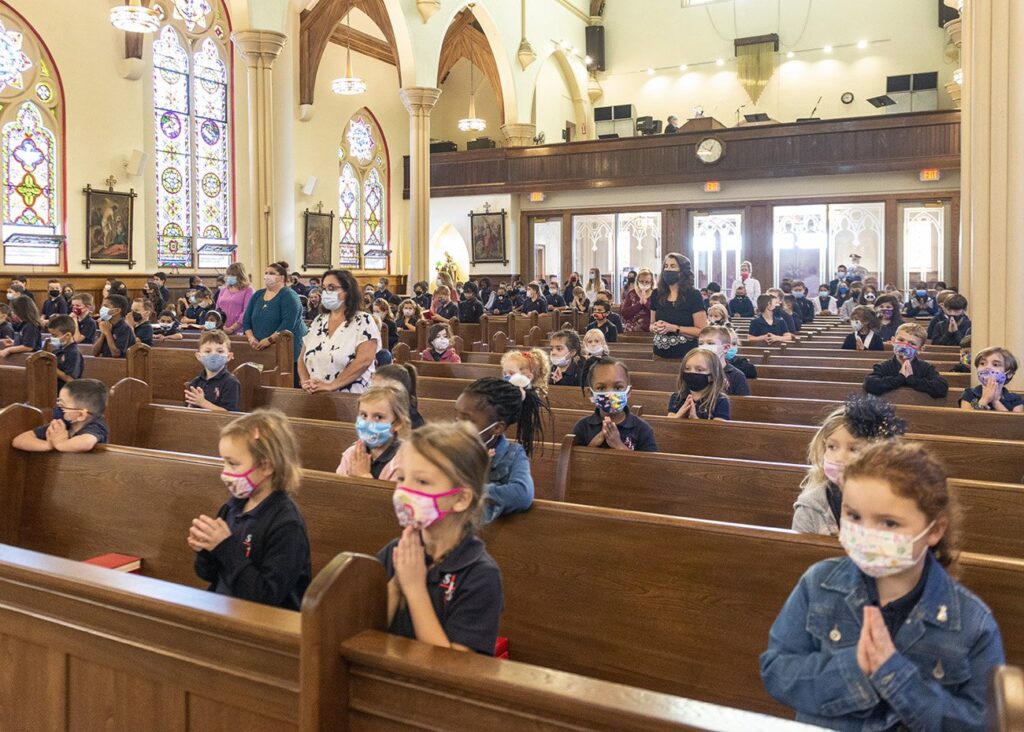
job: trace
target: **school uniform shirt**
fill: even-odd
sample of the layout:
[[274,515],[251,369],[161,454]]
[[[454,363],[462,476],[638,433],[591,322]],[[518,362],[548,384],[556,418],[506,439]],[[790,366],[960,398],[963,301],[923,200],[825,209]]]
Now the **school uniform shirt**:
[[434,311],[436,315],[448,319],[457,318],[459,315],[459,306],[455,303],[450,301],[442,305],[439,304],[436,310]]
[[583,360],[579,358],[573,358],[563,371],[561,377],[556,381],[554,378],[556,367],[552,366],[551,373],[549,376],[549,384],[560,386],[581,386],[584,369],[583,364]]
[[[109,437],[109,430],[102,416],[97,416],[92,418],[76,432],[70,433],[72,426],[64,419],[65,426],[69,431],[70,437],[76,437],[82,435],[91,435],[95,437],[98,444],[107,444]],[[33,432],[36,438],[42,440],[46,440],[46,432],[49,422],[34,429]]]
[[566,302],[563,296],[556,289],[553,293],[550,289],[546,297],[547,303],[549,307],[560,308],[566,307]]
[[230,412],[239,412],[240,392],[240,381],[225,367],[212,377],[207,378],[205,369],[196,377],[188,383],[188,387],[196,387],[202,389],[205,397],[209,402]]
[[[680,301],[674,303],[663,300],[659,292],[655,291],[651,298],[651,308],[655,319],[677,326],[694,327],[694,314],[704,312],[700,290],[692,289],[687,293],[679,292]],[[679,359],[698,346],[698,340],[674,332],[661,335],[655,333],[653,354],[662,358]]]
[[760,656],[761,675],[769,695],[795,710],[798,721],[840,730],[948,730],[986,730],[988,679],[992,668],[1005,662],[1001,634],[991,611],[978,597],[950,577],[929,550],[926,554],[923,587],[916,602],[891,603],[882,610],[883,619],[897,630],[891,634],[896,653],[869,676],[858,667],[856,650],[863,623],[863,609],[876,598],[867,577],[846,556],[827,559],[810,567],[793,590],[770,630],[768,650]]
[[726,380],[726,394],[730,396],[749,396],[751,392],[746,376],[740,369],[727,362],[724,368],[724,372]]
[[959,345],[962,339],[971,333],[971,321],[967,315],[962,315],[957,320],[957,330],[951,333],[948,329],[948,318],[944,318],[940,320],[935,324],[930,332],[929,337],[935,345]]
[[600,331],[604,334],[605,338],[608,343],[613,343],[617,342],[618,330],[610,320],[606,319],[599,324],[596,319],[591,319],[587,325],[586,330],[596,329]]
[[32,323],[24,322],[15,339],[15,345],[30,347],[33,352],[40,350],[42,345],[42,333],[40,327]]
[[912,360],[912,376],[906,377],[900,372],[901,364],[895,356],[874,366],[871,373],[865,378],[864,389],[868,394],[880,395],[901,387],[907,386],[936,398],[942,398],[946,396],[948,391],[948,383],[940,377],[934,366],[918,358]]
[[489,523],[501,515],[527,511],[532,505],[534,497],[534,483],[531,472],[530,461],[522,445],[510,441],[502,434],[493,444],[494,455],[491,459],[489,474],[484,493],[484,522]]
[[[369,340],[375,343],[374,354],[380,352],[384,347],[377,324],[370,314],[361,311],[354,314],[352,318],[340,326],[331,334],[329,328],[329,314],[323,314],[313,321],[303,339],[304,353],[304,363],[311,377],[328,383],[343,372],[355,358],[358,347]],[[364,372],[353,381],[337,390],[350,393],[362,393],[367,389],[376,367],[372,362]]]
[[547,312],[547,303],[542,297],[538,297],[536,300],[526,299],[520,307],[520,312],[525,315],[534,312],[541,314]]
[[[430,556],[425,557],[427,569],[426,585],[433,609],[449,641],[484,655],[494,655],[501,614],[504,608],[501,571],[487,551],[484,542],[470,529],[457,546],[436,565]],[[415,631],[407,602],[400,602],[388,631],[393,634],[415,639]],[[392,553],[399,540],[395,538],[377,553],[377,559],[384,565],[389,581],[394,575]]]
[[133,329],[137,340],[148,346],[152,346],[154,331],[152,324],[148,322],[142,322]]
[[69,311],[67,303],[63,296],[59,296],[55,298],[49,296],[44,302],[42,308],[42,317],[47,319],[56,315],[67,315]]
[[461,363],[461,358],[455,350],[450,347],[442,353],[438,353],[434,348],[428,347],[421,352],[421,360],[426,361],[454,363]]
[[180,331],[180,326],[178,322],[174,320],[169,327],[163,327],[158,323],[153,325],[154,334],[157,335],[170,336],[178,334]]
[[190,305],[185,312],[185,317],[198,323],[204,323],[208,313],[215,308],[196,305]]
[[162,303],[166,303],[171,301],[171,296],[169,291],[167,287],[163,285],[159,285],[156,289],[159,298]]
[[460,302],[458,306],[458,318],[461,323],[474,324],[480,324],[480,319],[484,313],[482,302],[474,297],[473,299],[465,299]]
[[65,374],[73,379],[81,379],[84,369],[84,359],[77,344],[73,343],[55,353],[58,370]]
[[904,310],[905,314],[911,318],[916,318],[926,316],[936,317],[939,311],[936,303],[931,297],[921,300],[915,297],[906,304]]
[[[706,407],[702,402],[695,400],[697,410],[698,418],[706,420],[711,419],[717,419],[730,420],[730,406],[727,398],[723,396],[716,401],[713,413],[709,414]],[[675,413],[683,406],[689,393],[685,388],[684,391],[673,393],[670,397],[668,408],[669,413]]]
[[78,322],[78,329],[83,338],[83,343],[90,344],[94,344],[97,337],[98,327],[96,320],[90,315],[83,315]]
[[[1024,403],[1024,399],[1020,394],[1010,391],[1004,386],[999,400],[1009,412]],[[958,405],[964,402],[971,404],[975,403],[981,398],[983,391],[983,386],[979,385],[972,388],[965,389],[958,400]]]
[[498,315],[506,315],[513,310],[513,304],[511,299],[507,295],[504,297],[495,297],[489,308],[490,313],[493,314],[496,310]]
[[748,358],[738,355],[731,359],[727,359],[727,374],[729,367],[733,367],[742,373],[748,379],[757,379],[757,372],[756,367]]
[[814,321],[815,310],[813,302],[806,297],[795,299],[794,308],[794,314],[799,316],[803,325]]
[[0,339],[7,338],[15,341],[16,334],[15,330],[11,323],[6,321],[0,324]]
[[[621,440],[628,450],[638,451],[658,452],[655,436],[652,428],[646,421],[632,414],[627,406],[625,419],[617,426]],[[590,442],[602,431],[604,415],[596,408],[593,414],[578,421],[574,427],[575,444],[581,446],[589,446]],[[607,441],[599,447],[608,448]]]
[[[120,352],[120,357],[125,359],[127,350],[136,343],[136,338],[133,329],[122,319],[112,326],[111,335],[117,348]],[[112,355],[107,340],[105,336],[100,335],[102,343],[99,356],[104,357],[111,357]]]
[[418,407],[414,405],[410,405],[410,410],[409,412],[412,429],[417,429],[427,423],[418,410]]
[[892,341],[898,328],[903,324],[902,320],[894,315],[890,323],[886,325],[881,325],[878,331],[879,339],[884,342],[888,341]]
[[217,516],[227,523],[232,534],[210,551],[198,551],[195,560],[195,571],[200,578],[210,582],[209,590],[216,593],[291,610],[299,610],[303,596],[312,578],[310,549],[305,522],[297,506],[287,494],[281,491],[274,491],[249,512],[244,511],[247,500],[232,497],[219,509]]
[[737,297],[730,299],[728,310],[731,317],[739,317],[754,318],[754,304],[747,296]]
[[432,303],[432,299],[430,293],[424,293],[412,297],[413,301],[417,303],[422,310],[430,309]]
[[784,320],[776,315],[771,323],[767,322],[763,315],[759,315],[749,323],[749,335],[759,337],[771,333],[778,336],[782,336],[789,332],[786,324]]
[[[376,458],[370,457],[370,472],[374,479],[394,482],[398,482],[398,475],[401,468],[401,462],[398,456],[401,441],[397,438],[391,440],[391,444]],[[352,465],[357,447],[354,443],[346,449],[336,470],[337,475],[348,476],[352,474]]]
[[[866,350],[873,351],[879,351],[883,350],[883,340],[878,333],[870,331],[867,336],[861,337]],[[849,333],[845,338],[841,348],[845,350],[857,350],[857,346],[856,341],[858,334],[853,333]]]
[[794,334],[799,333],[801,329],[801,320],[793,314],[787,312],[781,307],[774,312],[774,317],[777,319],[782,319],[786,326],[787,331]]

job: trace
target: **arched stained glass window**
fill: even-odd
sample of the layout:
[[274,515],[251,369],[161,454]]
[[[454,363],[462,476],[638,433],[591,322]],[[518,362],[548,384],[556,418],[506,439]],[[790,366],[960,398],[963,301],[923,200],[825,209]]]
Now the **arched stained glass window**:
[[161,0],[154,5],[165,21],[153,45],[153,86],[156,186],[156,242],[157,266],[180,268],[225,268],[231,261],[231,255],[216,248],[232,243],[232,176],[230,116],[231,94],[227,19],[218,0]]
[[[0,4],[0,178],[3,186],[0,201],[0,239],[5,240],[12,234],[60,234],[62,229],[63,188],[62,179],[62,156],[63,102],[54,65],[44,46],[20,16]],[[60,250],[28,247],[9,247],[4,256],[6,264],[58,265]]]
[[366,270],[387,270],[389,253],[388,196],[390,177],[388,152],[385,138],[374,118],[366,109],[362,109],[351,118],[345,129],[339,149],[339,243],[339,264],[344,267]]

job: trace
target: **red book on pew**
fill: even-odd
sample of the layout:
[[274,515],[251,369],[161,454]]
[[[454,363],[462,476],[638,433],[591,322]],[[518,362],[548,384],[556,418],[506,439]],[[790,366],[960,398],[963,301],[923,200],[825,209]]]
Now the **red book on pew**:
[[141,567],[142,558],[116,553],[108,553],[85,560],[85,563],[127,573],[138,573]]
[[509,642],[508,638],[499,636],[496,641],[494,656],[497,658],[508,660],[509,658]]

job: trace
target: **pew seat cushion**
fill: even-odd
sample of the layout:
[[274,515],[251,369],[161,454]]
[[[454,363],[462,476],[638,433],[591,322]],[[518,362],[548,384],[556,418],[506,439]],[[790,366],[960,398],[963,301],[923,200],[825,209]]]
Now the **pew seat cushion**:
[[[449,641],[485,655],[495,655],[500,619],[504,606],[501,571],[487,551],[484,542],[470,529],[455,548],[439,563],[435,564],[430,556],[425,554],[427,567],[426,588],[435,613]],[[389,630],[393,634],[415,639],[416,635],[407,601],[401,603],[393,616]],[[395,539],[378,552],[377,558],[384,565],[389,579],[394,577],[393,551],[397,546],[400,539]]]

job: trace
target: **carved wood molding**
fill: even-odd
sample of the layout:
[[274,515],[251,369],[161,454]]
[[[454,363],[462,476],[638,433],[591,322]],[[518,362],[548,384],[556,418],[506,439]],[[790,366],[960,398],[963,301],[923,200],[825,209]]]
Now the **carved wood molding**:
[[340,46],[350,46],[353,51],[389,64],[397,66],[397,59],[391,46],[385,41],[355,29],[350,29],[343,25],[337,25],[331,36],[330,41]]
[[481,71],[493,88],[502,117],[502,124],[505,120],[502,88],[496,61],[489,43],[484,33],[476,23],[471,8],[467,7],[456,16],[449,27],[443,40],[437,78],[439,87],[452,68],[460,59],[465,58]]

